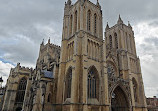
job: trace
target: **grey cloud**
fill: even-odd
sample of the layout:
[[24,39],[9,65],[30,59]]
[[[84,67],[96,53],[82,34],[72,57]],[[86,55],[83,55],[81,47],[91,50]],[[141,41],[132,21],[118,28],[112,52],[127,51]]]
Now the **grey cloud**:
[[158,38],[156,37],[152,37],[148,38],[145,38],[145,42],[146,42],[150,44],[152,44],[156,47],[158,47]]
[[158,27],[158,20],[154,20],[154,21],[149,24],[149,25],[154,27]]

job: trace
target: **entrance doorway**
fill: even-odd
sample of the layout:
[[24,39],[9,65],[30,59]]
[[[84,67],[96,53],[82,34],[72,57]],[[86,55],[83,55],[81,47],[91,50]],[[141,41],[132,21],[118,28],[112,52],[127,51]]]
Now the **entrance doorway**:
[[20,107],[16,108],[16,111],[21,111],[22,109],[23,108]]
[[127,98],[124,92],[121,87],[117,86],[119,87],[115,87],[117,88],[113,91],[111,101],[111,111],[129,111],[128,99]]

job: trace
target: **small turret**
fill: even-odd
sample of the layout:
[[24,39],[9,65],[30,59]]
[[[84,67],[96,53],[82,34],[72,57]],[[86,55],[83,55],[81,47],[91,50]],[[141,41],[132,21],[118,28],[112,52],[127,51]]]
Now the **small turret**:
[[117,22],[117,24],[123,24],[123,22],[119,13],[119,18]]
[[106,30],[110,29],[109,28],[108,21],[107,23]]

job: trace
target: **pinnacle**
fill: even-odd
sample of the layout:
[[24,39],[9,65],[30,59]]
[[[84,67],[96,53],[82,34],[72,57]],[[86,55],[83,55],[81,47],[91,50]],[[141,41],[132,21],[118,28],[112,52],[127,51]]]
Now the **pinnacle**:
[[119,13],[119,18],[117,22],[119,24],[123,24],[123,22]]
[[106,30],[110,29],[109,28],[108,21],[107,23]]
[[68,0],[67,3],[69,5],[71,5],[71,0]]
[[50,38],[49,36],[48,42],[50,45]]

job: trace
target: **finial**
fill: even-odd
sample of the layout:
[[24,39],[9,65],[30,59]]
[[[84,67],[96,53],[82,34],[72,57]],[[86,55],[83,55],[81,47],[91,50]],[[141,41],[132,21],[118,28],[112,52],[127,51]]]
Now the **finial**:
[[128,22],[128,27],[132,28],[132,27],[129,21]]
[[50,45],[50,38],[49,36],[48,42]]
[[119,18],[117,22],[119,24],[123,24],[123,22],[119,13]]
[[119,15],[119,19],[121,19],[120,13]]
[[43,38],[41,45],[44,45],[44,40]]
[[110,29],[109,28],[108,21],[107,23],[106,30]]

